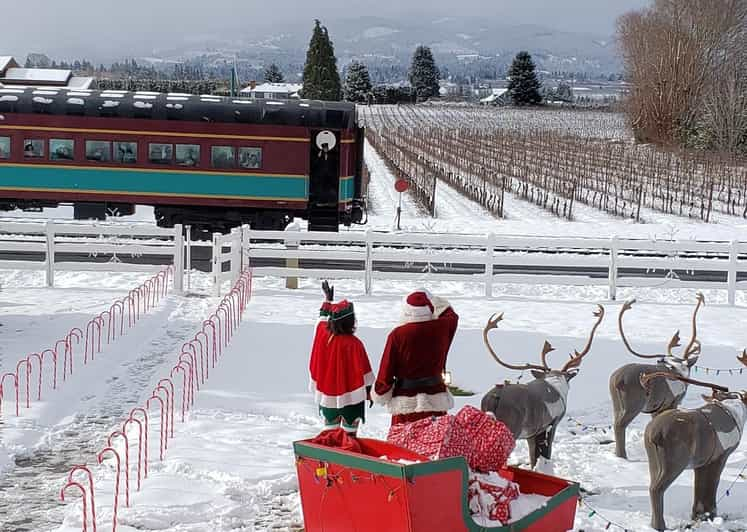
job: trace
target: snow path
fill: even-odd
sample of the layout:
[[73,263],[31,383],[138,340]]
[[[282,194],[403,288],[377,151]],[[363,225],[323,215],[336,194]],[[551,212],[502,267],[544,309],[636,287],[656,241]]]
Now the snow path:
[[[270,530],[297,531],[302,527],[302,514],[296,486],[292,441],[315,435],[322,427],[310,395],[306,392],[308,353],[320,298],[318,283],[304,282],[298,291],[281,290],[282,280],[255,279],[255,294],[247,310],[247,317],[207,383],[197,395],[196,405],[186,424],[178,424],[164,464],[154,463],[141,492],[133,495],[132,508],[121,511],[120,530],[174,532]],[[446,293],[436,285],[426,287],[449,298],[460,315],[460,327],[449,357],[449,367],[457,385],[478,393],[472,398],[457,398],[457,408],[464,404],[478,405],[483,392],[507,377],[515,380],[520,374],[499,369],[484,351],[481,329],[487,316],[494,311],[505,311],[507,316],[493,339],[513,362],[533,359],[546,337],[557,349],[555,364],[586,341],[595,297],[576,289],[567,289],[568,301],[553,301],[534,297],[501,297],[476,303],[474,295],[453,285]],[[585,489],[598,493],[588,500],[602,515],[637,531],[648,531],[648,472],[643,444],[643,429],[650,418],[640,415],[628,431],[630,461],[615,459],[607,432],[579,429],[570,418],[561,423],[554,448],[553,466],[557,475],[579,481]],[[612,412],[606,384],[612,369],[631,361],[621,347],[615,318],[621,303],[606,303],[608,316],[600,328],[592,351],[572,385],[568,401],[569,415],[589,425],[608,426]],[[662,348],[675,328],[688,331],[694,293],[670,291],[666,297],[651,289],[640,294],[642,300],[630,314],[627,326],[635,345],[644,352]],[[708,304],[701,313],[702,361],[712,366],[733,367],[737,351],[747,344],[746,309],[719,306],[708,293]],[[391,294],[365,297],[356,283],[336,282],[336,294],[354,299],[360,327],[358,335],[366,345],[372,364],[376,368],[405,287],[392,282]],[[697,527],[704,532],[746,529],[747,484],[738,481],[718,507],[726,519]],[[686,471],[673,485],[666,498],[666,513],[669,524],[683,530],[689,519],[693,474]],[[390,418],[382,408],[369,409],[362,436],[385,438]],[[747,440],[743,442],[728,462],[719,495],[747,463]],[[579,508],[574,530],[605,531],[606,522]],[[72,503],[60,532],[80,531],[80,508]],[[103,501],[110,501],[113,474],[108,470],[100,483]],[[520,442],[510,460],[514,465],[527,463],[527,444]],[[744,386],[744,376],[721,375],[718,382],[735,388]],[[689,393],[684,406],[693,407],[702,403],[698,390]]]
[[[202,298],[185,298],[172,295],[119,340],[104,349],[88,366],[77,365],[75,374],[56,392],[50,391],[43,396],[45,402],[33,404],[31,411],[22,411],[22,417],[17,419],[5,414],[2,427],[3,445],[11,452],[15,466],[0,477],[0,522],[18,532],[52,530],[61,522],[64,508],[57,503],[65,475],[75,463],[95,463],[95,453],[104,447],[106,435],[120,427],[123,419],[132,407],[139,406],[145,395],[149,396],[161,368],[173,361],[182,344],[197,327],[200,319],[207,311],[209,300]],[[34,316],[33,321],[46,321],[46,316]],[[20,331],[27,337],[28,331]]]

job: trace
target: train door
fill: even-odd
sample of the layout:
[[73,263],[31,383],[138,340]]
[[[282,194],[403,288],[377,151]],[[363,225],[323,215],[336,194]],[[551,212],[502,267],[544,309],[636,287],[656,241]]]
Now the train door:
[[309,231],[337,231],[339,224],[339,194],[340,172],[340,138],[338,133],[327,130],[311,130],[309,177],[309,196],[308,209]]

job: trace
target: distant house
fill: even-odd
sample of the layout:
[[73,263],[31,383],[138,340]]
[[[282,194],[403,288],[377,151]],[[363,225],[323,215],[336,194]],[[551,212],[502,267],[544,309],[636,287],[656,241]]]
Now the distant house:
[[286,83],[263,83],[258,85],[253,83],[241,91],[241,95],[257,99],[278,100],[285,100],[300,97],[299,93],[303,86],[302,84]]
[[480,103],[484,105],[493,105],[497,106],[510,104],[510,98],[507,88],[493,88],[491,94],[480,100]]
[[0,86],[79,89],[89,89],[93,83],[94,77],[76,77],[71,70],[43,68],[21,68],[12,56],[0,56]]

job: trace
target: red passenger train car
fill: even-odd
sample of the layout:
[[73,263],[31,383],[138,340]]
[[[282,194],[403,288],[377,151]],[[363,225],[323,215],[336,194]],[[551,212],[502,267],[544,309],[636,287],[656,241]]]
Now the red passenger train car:
[[73,203],[76,218],[102,218],[108,214],[131,215],[136,205],[154,205],[157,224],[164,227],[187,223],[202,231],[226,231],[245,222],[266,229],[282,229],[294,216],[308,219],[311,230],[337,230],[340,224],[361,223],[365,210],[361,183],[364,131],[357,125],[355,105],[337,102],[297,101],[273,101],[144,92],[86,91],[0,87],[0,210],[36,210],[64,203]]

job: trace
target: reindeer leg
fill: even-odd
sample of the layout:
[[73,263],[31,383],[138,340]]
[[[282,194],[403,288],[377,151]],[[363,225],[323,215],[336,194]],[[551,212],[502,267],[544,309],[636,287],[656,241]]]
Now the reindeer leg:
[[556,430],[557,424],[553,424],[535,437],[535,440],[537,448],[537,459],[541,456],[547,460],[551,460],[552,450],[552,446]]
[[537,440],[536,442],[537,436],[532,436],[527,439],[529,450],[530,465],[531,469],[534,469],[537,463],[539,456],[538,451]]
[[664,515],[664,494],[674,481],[686,468],[689,461],[689,453],[685,454],[673,452],[653,443],[646,438],[646,449],[649,463],[650,479],[649,490],[652,514],[651,523],[652,528],[659,531],[666,530]]
[[694,470],[694,499],[692,513],[692,520],[715,518],[717,509],[716,504],[716,496],[720,478],[727,461],[728,455],[725,455],[712,462]]
[[626,442],[626,430],[629,425],[641,411],[645,403],[645,392],[641,391],[643,399],[635,397],[625,393],[625,390],[620,388],[614,374],[610,381],[610,394],[612,399],[614,416],[613,425],[615,440],[615,455],[620,458],[627,459]]

